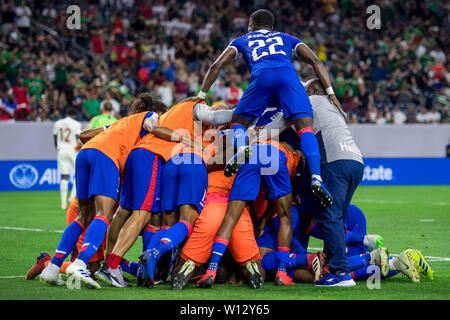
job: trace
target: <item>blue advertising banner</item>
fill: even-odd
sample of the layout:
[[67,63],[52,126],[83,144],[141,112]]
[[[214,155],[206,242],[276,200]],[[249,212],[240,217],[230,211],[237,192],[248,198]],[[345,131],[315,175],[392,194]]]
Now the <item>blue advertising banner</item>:
[[450,158],[364,158],[365,167],[363,180],[360,185],[450,185]]
[[[34,191],[55,190],[59,190],[59,186],[61,177],[57,169],[57,160],[33,160],[31,161],[0,161],[0,191]],[[72,183],[74,177],[70,177],[70,182]],[[72,188],[70,184],[68,188]]]
[[[361,185],[450,185],[450,158],[366,158],[364,175]],[[59,190],[60,176],[57,169],[57,162],[54,160],[33,160],[31,161],[0,161],[0,191],[30,191]],[[71,184],[74,178],[71,177]]]

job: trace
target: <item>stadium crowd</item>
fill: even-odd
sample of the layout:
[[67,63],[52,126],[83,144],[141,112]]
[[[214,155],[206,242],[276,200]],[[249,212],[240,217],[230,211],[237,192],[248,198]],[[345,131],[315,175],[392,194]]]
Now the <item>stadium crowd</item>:
[[[110,101],[116,119],[126,115],[131,104],[140,92],[149,92],[169,106],[198,92],[208,67],[233,38],[246,33],[248,17],[252,10],[263,7],[270,9],[276,16],[276,29],[298,37],[314,50],[330,71],[334,89],[352,123],[396,124],[449,122],[450,74],[448,51],[450,24],[450,3],[443,1],[417,1],[411,0],[373,1],[381,7],[381,30],[369,30],[366,26],[368,2],[361,0],[280,1],[276,0],[231,1],[204,1],[116,0],[78,1],[81,9],[81,29],[69,30],[65,22],[70,15],[65,1],[22,1],[6,0],[1,6],[0,53],[0,121],[54,121],[60,119],[69,105],[77,108],[79,120],[88,120],[100,113],[104,104]],[[237,103],[248,85],[249,74],[242,59],[237,59],[236,63],[225,70],[208,93],[208,103],[213,104],[219,102],[232,106]],[[305,80],[313,74],[312,69],[296,61],[295,66],[301,78]]]

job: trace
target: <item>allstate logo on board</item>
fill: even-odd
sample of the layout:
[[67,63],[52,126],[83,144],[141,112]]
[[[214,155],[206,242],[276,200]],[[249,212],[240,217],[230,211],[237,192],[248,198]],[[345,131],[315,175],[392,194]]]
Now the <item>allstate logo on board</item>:
[[11,169],[9,176],[11,183],[15,186],[21,189],[27,189],[32,187],[37,182],[38,178],[38,172],[35,167],[29,164],[23,163],[15,166]]

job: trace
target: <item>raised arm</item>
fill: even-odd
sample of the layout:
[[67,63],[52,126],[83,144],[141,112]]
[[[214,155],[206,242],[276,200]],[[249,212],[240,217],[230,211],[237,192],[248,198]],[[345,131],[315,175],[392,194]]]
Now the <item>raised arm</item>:
[[204,99],[206,96],[206,94],[214,82],[217,78],[221,70],[235,58],[237,53],[235,48],[231,47],[227,47],[212,65],[211,65],[206,74],[204,80],[202,84],[201,90],[198,95],[199,98]]
[[330,99],[337,107],[342,108],[336,96],[335,95],[331,85],[331,81],[329,77],[327,68],[325,66],[311,49],[310,49],[306,44],[302,43],[296,46],[296,52],[299,59],[311,65],[318,77]]

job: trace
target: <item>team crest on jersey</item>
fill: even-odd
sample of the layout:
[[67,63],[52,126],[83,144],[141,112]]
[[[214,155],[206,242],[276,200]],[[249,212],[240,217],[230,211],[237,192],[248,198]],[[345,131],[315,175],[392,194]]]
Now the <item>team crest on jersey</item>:
[[32,187],[37,182],[38,178],[38,172],[35,167],[29,164],[23,163],[15,166],[11,169],[9,176],[11,183],[15,186],[21,189],[27,189]]

